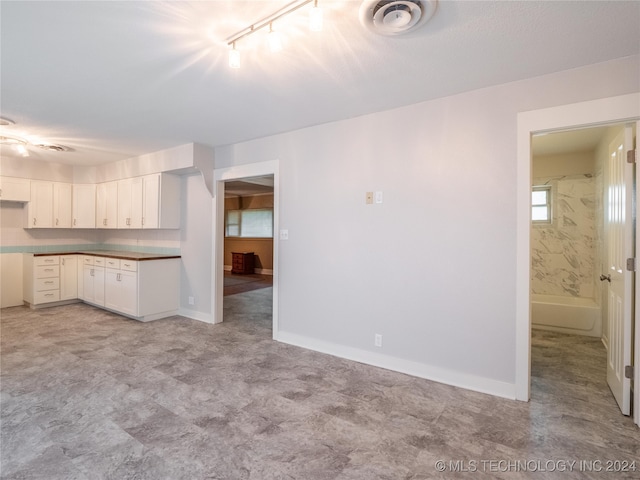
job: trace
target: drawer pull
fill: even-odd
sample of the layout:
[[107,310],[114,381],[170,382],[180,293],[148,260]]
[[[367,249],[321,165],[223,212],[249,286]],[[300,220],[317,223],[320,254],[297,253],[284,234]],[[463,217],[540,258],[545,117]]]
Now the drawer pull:
[[51,281],[46,281],[43,283],[48,284],[52,284],[55,282]]
[[54,270],[49,268],[48,269],[44,269],[44,271],[51,272],[55,271]]
[[54,296],[54,294],[50,293],[49,294],[45,294],[44,296],[49,297]]

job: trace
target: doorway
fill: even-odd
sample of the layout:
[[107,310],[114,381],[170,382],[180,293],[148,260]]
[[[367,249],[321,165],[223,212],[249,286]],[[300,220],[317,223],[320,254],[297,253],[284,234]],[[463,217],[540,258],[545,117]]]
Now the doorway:
[[609,145],[625,127],[625,123],[552,132],[533,136],[531,143],[532,180],[531,267],[531,300],[532,390],[535,397],[551,399],[550,403],[560,409],[588,396],[603,398],[602,409],[616,410],[615,399],[607,384],[607,354],[609,343],[607,306],[608,286],[599,277],[608,270],[607,255],[606,214],[608,210],[608,190]]
[[[633,121],[640,119],[640,94],[636,93],[597,100],[527,112],[518,113],[517,164],[518,175],[517,188],[517,269],[516,296],[516,373],[515,398],[528,402],[530,396],[531,368],[531,319],[530,315],[531,253],[530,225],[531,217],[531,145],[533,136],[542,133]],[[640,334],[637,328],[632,341],[635,345],[634,362],[637,366],[640,362]],[[633,400],[636,424],[640,425],[640,392],[636,389]],[[635,384],[640,386],[640,368],[636,368],[633,374]],[[638,296],[638,288],[633,295]],[[634,322],[638,323],[637,317]]]
[[238,321],[261,326],[271,335],[272,322],[271,315],[273,272],[273,210],[274,204],[273,175],[224,181],[225,224],[224,244],[223,321]]
[[[240,254],[253,253],[253,273],[248,271],[240,275],[256,275],[261,276],[270,274],[272,281],[271,289],[266,289],[259,295],[264,295],[266,291],[271,291],[270,305],[271,309],[271,330],[273,339],[277,338],[278,328],[278,261],[279,189],[278,160],[213,170],[214,182],[213,256],[212,283],[214,291],[214,323],[221,323],[224,319],[225,266],[227,271],[233,270],[232,250]],[[246,206],[255,206],[260,202],[264,202],[264,198],[257,199],[262,194],[268,194],[271,207],[271,241],[258,240],[250,246],[238,235],[240,227],[238,212],[244,210],[263,210],[263,212],[251,212],[247,217],[258,217],[264,227],[264,209],[254,208],[239,208]],[[230,225],[227,221],[225,209],[225,190],[234,200],[228,200],[236,213]],[[235,289],[246,290],[248,294],[259,289],[248,286],[248,277],[236,277],[238,281],[230,283],[246,285]],[[225,256],[225,248],[228,226],[232,232],[231,243],[227,244],[229,250]],[[247,224],[248,239],[265,233],[256,234],[251,225]]]

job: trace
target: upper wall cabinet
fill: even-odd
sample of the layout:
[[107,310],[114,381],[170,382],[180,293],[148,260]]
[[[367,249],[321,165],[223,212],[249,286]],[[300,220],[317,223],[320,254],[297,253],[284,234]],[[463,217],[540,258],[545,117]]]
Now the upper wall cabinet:
[[72,184],[64,183],[53,183],[53,224],[54,228],[71,228],[72,224]]
[[72,228],[96,228],[96,184],[73,184],[73,192],[72,213],[73,215]]
[[31,185],[30,200],[25,211],[25,228],[53,228],[53,183],[44,181],[31,181]]
[[181,200],[180,196],[181,188],[180,177],[174,175],[157,173],[143,177],[143,205],[142,228],[149,229],[180,229],[180,216]]
[[118,190],[118,181],[113,181],[111,182],[101,183],[96,186],[96,228],[117,228]]
[[118,228],[135,229],[180,229],[180,177],[174,175],[158,173],[144,176],[125,179],[118,182]]
[[30,180],[21,178],[5,177],[0,176],[0,200],[6,201],[23,202],[30,202]]

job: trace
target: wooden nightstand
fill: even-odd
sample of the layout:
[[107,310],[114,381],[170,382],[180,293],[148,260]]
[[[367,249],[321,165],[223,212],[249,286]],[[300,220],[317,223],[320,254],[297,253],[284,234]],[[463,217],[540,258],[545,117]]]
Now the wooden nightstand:
[[254,274],[254,252],[232,252],[232,268],[231,273],[236,274]]

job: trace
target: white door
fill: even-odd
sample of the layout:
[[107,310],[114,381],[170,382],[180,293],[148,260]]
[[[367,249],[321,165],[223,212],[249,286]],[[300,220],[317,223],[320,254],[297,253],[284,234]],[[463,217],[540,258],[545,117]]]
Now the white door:
[[607,261],[608,270],[601,278],[609,281],[608,294],[608,328],[609,346],[607,360],[607,381],[616,400],[623,414],[630,415],[631,381],[625,375],[625,366],[631,365],[631,356],[634,273],[627,269],[627,260],[634,257],[633,205],[634,185],[634,164],[627,162],[627,151],[632,149],[633,134],[631,126],[625,126],[609,146],[607,197],[607,212],[605,216],[605,226],[608,244]]

